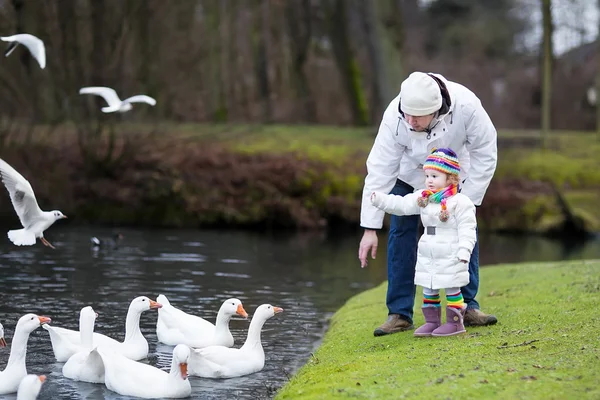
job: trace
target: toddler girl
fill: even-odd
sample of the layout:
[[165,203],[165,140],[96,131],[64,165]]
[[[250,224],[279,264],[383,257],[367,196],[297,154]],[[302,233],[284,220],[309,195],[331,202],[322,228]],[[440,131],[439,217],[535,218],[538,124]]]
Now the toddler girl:
[[[422,286],[424,297],[422,310],[426,323],[414,331],[414,336],[449,336],[466,332],[463,322],[464,312],[466,308],[460,288],[469,283],[468,263],[476,241],[476,215],[474,203],[466,196],[458,192],[460,167],[457,156],[451,149],[443,148],[433,150],[422,167],[425,174],[425,189],[404,196],[390,195],[375,191],[371,195],[371,203],[385,212],[396,215],[409,215],[420,214],[424,232],[419,241],[414,281],[416,285]],[[441,325],[440,289],[444,289],[447,301],[446,310],[446,323]]]

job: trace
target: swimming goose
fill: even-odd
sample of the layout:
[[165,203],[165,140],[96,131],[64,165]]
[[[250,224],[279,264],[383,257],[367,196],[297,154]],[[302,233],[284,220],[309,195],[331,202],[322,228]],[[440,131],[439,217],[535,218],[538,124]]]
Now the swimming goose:
[[190,348],[184,345],[177,345],[173,351],[172,361],[169,373],[147,364],[134,361],[126,358],[110,349],[100,346],[95,350],[101,357],[105,367],[105,384],[108,389],[124,396],[132,396],[144,398],[182,398],[189,397],[191,393],[191,386],[187,376],[187,365],[190,354]]
[[97,354],[92,352],[93,348],[93,331],[95,321],[98,315],[90,306],[81,309],[80,328],[81,345],[78,351],[68,358],[61,371],[65,377],[77,381],[81,381],[93,383],[104,383],[104,366],[101,359]]
[[2,325],[0,322],[0,347],[6,347],[7,345],[7,343],[4,337],[4,330]]
[[27,344],[30,334],[41,325],[51,322],[50,318],[33,314],[26,314],[20,318],[17,323],[12,341],[10,355],[6,366],[4,370],[0,372],[0,394],[7,394],[17,392],[21,380],[27,375],[26,362]]
[[[45,325],[44,329],[48,331],[50,335],[53,350],[57,361],[60,362],[66,362],[73,354],[86,349],[84,341],[84,337],[92,336],[94,327],[95,320],[97,315],[90,305],[80,310],[79,327],[79,341],[75,342],[69,340],[70,335],[65,335],[61,328],[58,328],[51,325]],[[90,351],[92,346],[91,344],[90,344]]]
[[18,387],[17,396],[17,400],[35,400],[38,396],[41,389],[42,383],[44,383],[46,379],[46,375],[35,375],[31,374],[24,377],[21,381]]
[[157,337],[160,342],[169,345],[185,344],[191,347],[197,348],[201,348],[213,345],[219,345],[230,347],[234,345],[234,339],[229,329],[229,322],[232,316],[236,314],[246,319],[248,316],[240,300],[233,298],[224,301],[218,312],[215,325],[200,317],[185,313],[170,304],[169,300],[162,294],[157,297],[157,301],[164,306],[158,310],[158,318],[156,328]]
[[0,37],[0,41],[1,40],[5,41],[10,43],[5,52],[7,58],[16,48],[19,44],[23,44],[29,51],[39,64],[42,69],[44,69],[46,64],[46,60],[45,47],[43,41],[36,37],[30,34],[18,34],[10,36],[4,37]]
[[265,322],[276,314],[283,312],[283,308],[275,307],[269,304],[264,304],[258,307],[252,318],[245,343],[240,349],[224,347],[225,346],[211,346],[200,349],[194,349],[190,355],[189,368],[189,374],[193,376],[198,376],[208,378],[228,378],[246,375],[262,370],[264,366],[265,358],[264,352],[261,341],[261,331]]
[[[127,313],[125,327],[125,338],[123,342],[119,342],[105,335],[94,332],[93,337],[94,346],[103,345],[113,348],[116,351],[133,360],[138,360],[146,358],[148,354],[148,343],[142,334],[139,326],[140,316],[144,311],[157,309],[163,306],[145,296],[139,296],[132,300]],[[54,331],[70,342],[77,344],[81,343],[79,332],[74,330],[50,326],[43,326],[48,330]],[[51,334],[52,345],[57,361],[59,355],[55,346],[55,342]]]

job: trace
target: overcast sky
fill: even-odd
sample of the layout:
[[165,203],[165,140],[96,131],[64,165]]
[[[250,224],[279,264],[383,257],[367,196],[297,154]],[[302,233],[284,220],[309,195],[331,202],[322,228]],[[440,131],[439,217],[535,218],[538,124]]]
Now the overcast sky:
[[[555,49],[555,54],[559,55],[572,48],[595,40],[597,36],[599,23],[598,18],[598,10],[597,1],[587,0],[552,0],[553,5],[552,9],[553,19],[555,30],[553,37]],[[527,15],[530,15],[531,23],[531,31],[527,36],[527,46],[539,46],[542,35],[542,31],[541,0],[520,0],[528,10]]]
[[[572,48],[596,39],[599,24],[597,0],[552,0],[552,13],[555,26],[554,38],[554,55],[559,55]],[[539,48],[542,37],[542,31],[541,0],[517,0],[521,5],[513,11],[519,15],[528,15],[530,20],[530,30],[519,39],[520,45],[534,51]],[[424,5],[434,0],[418,0]]]

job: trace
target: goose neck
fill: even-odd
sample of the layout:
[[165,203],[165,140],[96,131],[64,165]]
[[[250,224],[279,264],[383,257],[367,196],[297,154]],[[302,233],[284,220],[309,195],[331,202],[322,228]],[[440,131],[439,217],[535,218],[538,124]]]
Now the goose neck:
[[125,342],[130,341],[142,336],[139,324],[141,315],[141,312],[138,312],[130,308],[127,313],[125,331]]
[[6,369],[11,368],[18,366],[25,368],[25,364],[27,348],[27,344],[29,336],[29,332],[24,331],[17,326],[11,345],[11,349],[8,362],[7,363]]

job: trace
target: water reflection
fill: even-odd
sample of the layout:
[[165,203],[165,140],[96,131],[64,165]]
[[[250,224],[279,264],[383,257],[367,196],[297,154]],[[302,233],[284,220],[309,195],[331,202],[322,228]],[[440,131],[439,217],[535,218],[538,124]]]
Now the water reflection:
[[[370,262],[369,268],[362,270],[356,258],[358,235],[291,234],[261,235],[251,233],[180,230],[122,230],[125,237],[118,249],[92,250],[89,245],[90,236],[111,236],[112,230],[75,227],[54,227],[49,238],[58,248],[54,251],[42,246],[18,248],[4,240],[0,246],[0,321],[4,324],[9,341],[13,334],[15,321],[27,311],[50,316],[54,325],[77,329],[79,310],[86,305],[92,305],[99,314],[95,329],[122,341],[124,337],[125,317],[129,303],[135,296],[144,295],[154,299],[161,293],[166,295],[175,306],[213,321],[223,300],[232,297],[240,298],[250,315],[262,302],[284,307],[285,311],[266,322],[261,339],[267,356],[264,371],[245,377],[223,380],[191,378],[194,399],[254,399],[271,398],[276,390],[305,362],[321,338],[329,316],[352,295],[378,284],[385,279],[385,253],[380,250],[379,259]],[[481,238],[481,264],[572,258],[600,258],[599,242],[591,242],[565,252],[560,244],[538,238],[511,238],[494,236]],[[123,398],[98,385],[70,381],[61,376],[62,363],[55,363],[47,331],[39,329],[31,334],[27,363],[29,372],[49,375],[40,399],[112,399]],[[170,366],[172,347],[157,343],[155,332],[156,313],[148,310],[140,318],[140,326],[150,345],[149,363],[165,370]],[[245,339],[249,321],[235,318],[230,325],[238,347]],[[4,368],[9,350],[0,350],[0,368]]]

